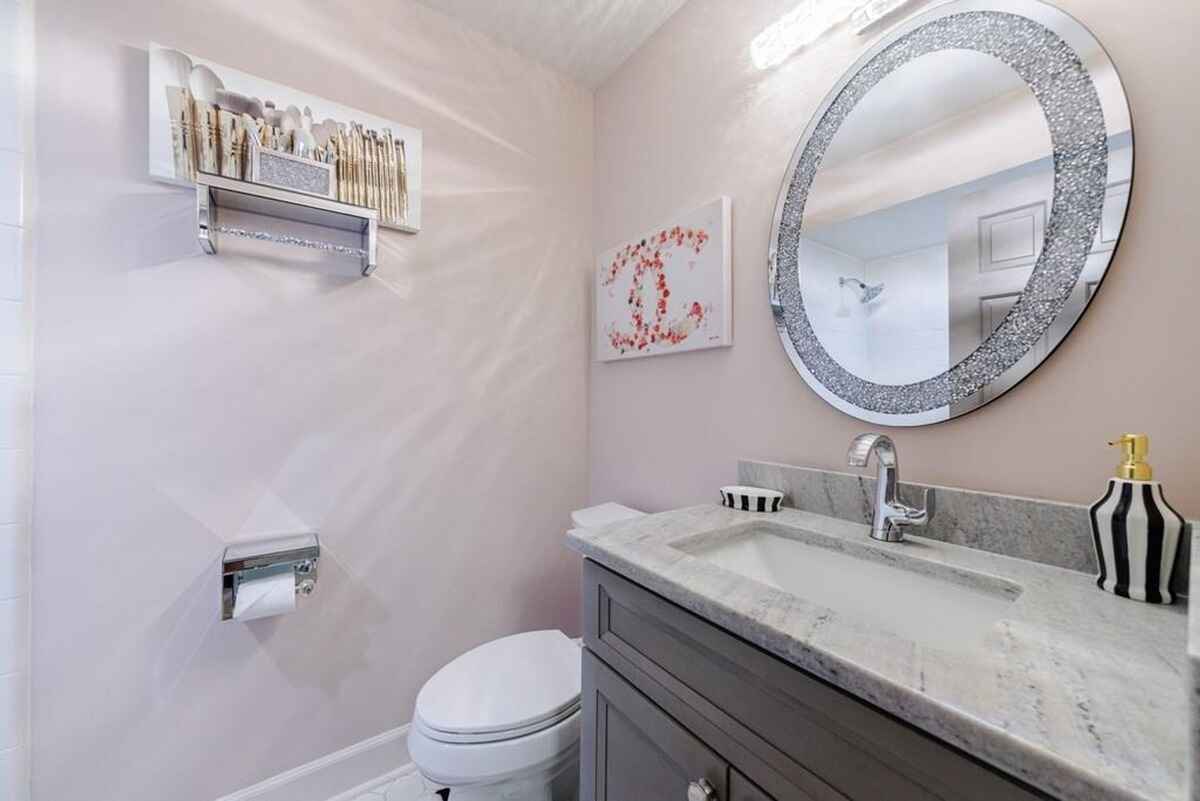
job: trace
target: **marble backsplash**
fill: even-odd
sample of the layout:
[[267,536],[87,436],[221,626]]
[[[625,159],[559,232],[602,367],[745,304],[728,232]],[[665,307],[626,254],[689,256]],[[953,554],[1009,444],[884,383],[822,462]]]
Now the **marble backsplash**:
[[[937,487],[936,512],[929,525],[913,530],[913,534],[985,551],[1094,574],[1098,571],[1087,506],[994,494],[955,488]],[[876,483],[872,466],[869,476],[748,460],[738,462],[738,483],[783,491],[785,505],[823,515],[870,524]],[[1174,593],[1187,596],[1191,534],[1197,524],[1191,520],[1181,539],[1172,585]],[[918,504],[927,485],[900,482],[901,500]]]

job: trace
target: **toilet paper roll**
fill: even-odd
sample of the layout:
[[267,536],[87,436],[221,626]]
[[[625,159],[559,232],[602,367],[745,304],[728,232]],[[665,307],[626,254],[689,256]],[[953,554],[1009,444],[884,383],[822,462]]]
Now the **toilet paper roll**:
[[245,621],[292,612],[296,606],[295,577],[291,570],[270,576],[244,581],[238,585],[232,619]]

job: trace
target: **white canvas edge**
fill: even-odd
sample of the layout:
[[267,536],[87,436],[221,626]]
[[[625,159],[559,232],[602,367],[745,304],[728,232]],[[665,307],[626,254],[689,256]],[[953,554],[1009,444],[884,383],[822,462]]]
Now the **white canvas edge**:
[[[594,255],[590,279],[593,293],[592,306],[592,329],[594,362],[608,363],[663,356],[679,355],[697,351],[728,347],[732,346],[732,321],[733,315],[732,292],[732,207],[730,195],[721,195],[713,199],[688,208],[670,216],[669,221],[699,210],[719,200],[721,204],[722,248],[722,300],[726,309],[720,341],[668,351],[614,355],[603,355],[602,337],[598,327],[600,323],[600,301],[596,293],[596,274],[600,255],[621,247],[625,243],[633,240],[637,235],[622,240],[616,244],[600,250]],[[667,226],[667,221],[658,225],[647,227],[647,231]]]

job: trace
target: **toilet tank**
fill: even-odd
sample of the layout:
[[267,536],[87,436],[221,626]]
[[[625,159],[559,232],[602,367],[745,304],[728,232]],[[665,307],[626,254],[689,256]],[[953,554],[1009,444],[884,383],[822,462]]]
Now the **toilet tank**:
[[625,520],[641,517],[644,513],[614,502],[610,502],[573,511],[571,517],[573,527],[580,528],[594,528]]

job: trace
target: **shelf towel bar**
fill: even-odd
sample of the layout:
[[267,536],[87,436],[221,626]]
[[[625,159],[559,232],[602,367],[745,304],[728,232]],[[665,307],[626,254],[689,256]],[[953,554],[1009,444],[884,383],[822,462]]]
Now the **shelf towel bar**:
[[354,247],[318,240],[313,240],[292,236],[225,226],[214,226],[212,230],[230,236],[277,243],[336,253],[343,255],[356,257],[361,259],[367,257],[367,251],[362,248]]
[[[199,174],[196,179],[197,203],[197,235],[204,252],[211,254],[217,253],[217,234],[298,246],[360,258],[363,276],[369,275],[377,266],[378,212],[373,209],[355,206],[324,198],[304,195],[276,188],[209,174]],[[361,239],[361,248],[324,241],[222,225],[217,220],[218,208],[235,209],[271,217],[357,233]]]

